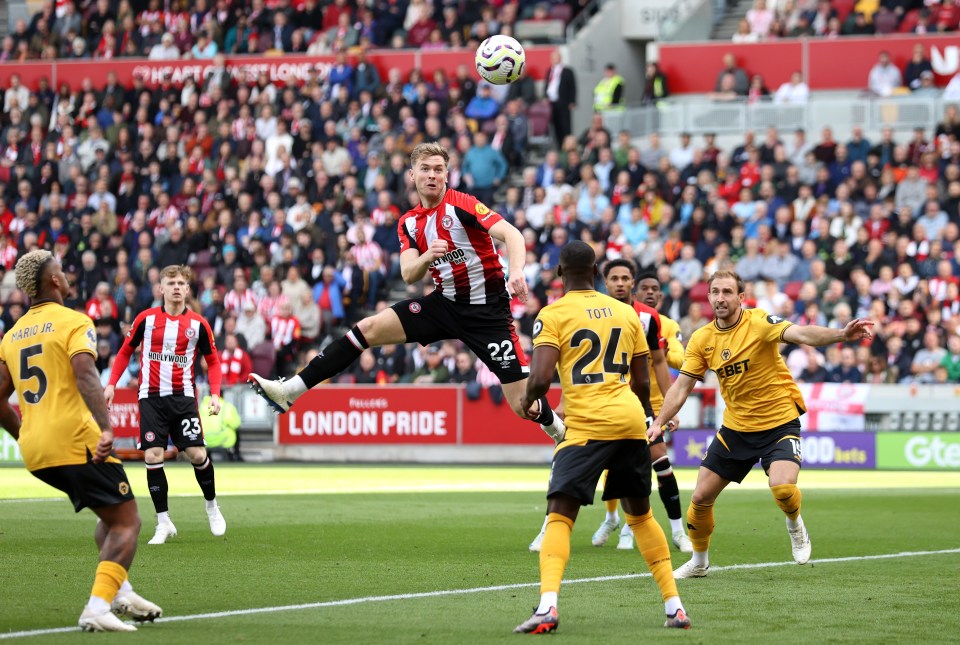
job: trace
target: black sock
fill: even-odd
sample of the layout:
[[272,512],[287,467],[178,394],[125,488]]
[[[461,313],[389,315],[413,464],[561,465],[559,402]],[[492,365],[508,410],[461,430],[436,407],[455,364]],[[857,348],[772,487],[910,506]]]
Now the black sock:
[[195,475],[204,497],[208,501],[215,499],[215,485],[214,470],[212,461],[208,455],[205,461],[199,465],[194,465]]
[[541,413],[534,421],[543,426],[549,426],[553,424],[554,420],[554,414],[545,395],[539,399]]
[[307,389],[311,389],[318,384],[342,372],[352,364],[368,346],[366,340],[358,327],[354,326],[346,335],[332,342],[303,368],[298,374],[304,382]]
[[677,479],[672,471],[671,464],[668,457],[664,457],[653,464],[653,468],[657,474],[658,488],[659,495],[670,519],[680,519],[682,515]]
[[157,464],[146,464],[147,481],[150,495],[157,513],[168,512],[168,486],[163,463]]

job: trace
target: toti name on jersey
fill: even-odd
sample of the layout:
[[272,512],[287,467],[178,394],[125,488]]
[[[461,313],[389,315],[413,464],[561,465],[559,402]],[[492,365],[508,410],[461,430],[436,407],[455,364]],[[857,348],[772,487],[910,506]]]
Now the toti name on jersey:
[[720,329],[715,321],[695,331],[688,342],[681,372],[701,381],[707,370],[713,370],[717,375],[726,407],[723,419],[723,425],[735,431],[752,432],[769,430],[795,419],[806,411],[802,395],[778,350],[784,332],[792,323],[778,316],[770,315],[759,309],[741,309],[740,318],[732,327]]
[[[96,451],[101,432],[79,391],[71,359],[84,352],[96,357],[97,338],[92,320],[86,315],[52,302],[32,306],[3,337],[0,343],[0,358],[8,367],[17,395],[22,418],[19,443],[25,466],[30,471],[59,466],[85,464]],[[115,457],[108,457],[107,462],[120,463]]]
[[471,196],[448,188],[439,206],[429,209],[419,206],[405,213],[398,221],[398,233],[402,252],[411,249],[416,249],[422,254],[426,252],[433,241],[439,239],[447,242],[448,251],[432,263],[429,270],[435,285],[444,297],[462,304],[490,304],[507,295],[503,267],[492,238],[488,232],[491,227],[502,220],[501,216]]
[[582,445],[591,440],[645,439],[645,417],[642,405],[630,386],[629,364],[634,357],[648,355],[649,349],[637,312],[629,305],[593,290],[579,290],[569,292],[540,311],[533,330],[534,347],[548,346],[557,348],[560,354],[558,367],[564,399],[566,438],[559,448],[569,445]]

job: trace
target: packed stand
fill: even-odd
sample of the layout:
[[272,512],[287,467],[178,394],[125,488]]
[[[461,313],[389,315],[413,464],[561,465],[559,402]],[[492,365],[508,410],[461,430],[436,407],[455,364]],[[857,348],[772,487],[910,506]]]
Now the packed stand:
[[736,43],[747,43],[789,38],[811,37],[834,38],[851,35],[857,36],[882,35],[897,33],[930,34],[956,31],[960,22],[960,8],[955,0],[752,0],[752,4],[732,38]]
[[531,0],[475,2],[466,0],[378,0],[364,3],[350,0],[45,0],[43,9],[27,20],[18,20],[0,44],[0,63],[45,59],[108,59],[120,57],[147,57],[152,60],[210,59],[219,54],[329,54],[361,48],[474,48],[486,37],[499,33],[511,35],[518,20],[561,20],[566,22],[588,3],[580,0]]

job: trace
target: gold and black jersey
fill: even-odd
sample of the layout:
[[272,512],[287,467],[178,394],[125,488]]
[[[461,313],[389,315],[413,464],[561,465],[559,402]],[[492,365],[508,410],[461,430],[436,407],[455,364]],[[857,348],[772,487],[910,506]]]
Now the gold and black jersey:
[[[71,358],[81,352],[95,356],[97,339],[92,320],[88,316],[55,303],[43,303],[30,308],[0,340],[0,359],[7,365],[17,394],[22,421],[19,442],[25,466],[30,471],[51,467],[86,463],[90,455],[94,454],[101,435],[100,430],[78,389]],[[121,463],[117,459],[110,457],[107,461]]]
[[778,316],[770,315],[759,309],[741,309],[740,317],[734,325],[725,329],[718,328],[716,321],[695,331],[688,342],[681,372],[700,381],[708,369],[716,372],[726,407],[722,424],[733,430],[745,432],[763,431],[778,427],[796,418],[806,410],[801,393],[779,352],[779,348],[784,332],[792,323]]
[[645,417],[642,404],[630,388],[630,363],[633,357],[649,355],[649,348],[639,319],[633,307],[593,290],[578,290],[569,292],[557,301],[541,310],[534,325],[534,347],[549,346],[559,349],[558,369],[563,392],[566,432],[566,438],[560,447],[583,444],[590,440],[645,439]]
[[[684,353],[679,325],[670,318],[660,314],[661,341],[660,345],[663,350],[668,366],[673,369],[678,369],[682,366]],[[659,414],[663,404],[663,398],[658,381],[651,362],[650,377],[650,401],[655,414]],[[667,383],[665,388],[669,389],[671,383]]]

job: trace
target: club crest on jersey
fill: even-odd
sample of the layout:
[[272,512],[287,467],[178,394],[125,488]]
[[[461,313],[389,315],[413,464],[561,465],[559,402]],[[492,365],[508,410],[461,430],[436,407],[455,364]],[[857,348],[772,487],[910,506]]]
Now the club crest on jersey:
[[185,337],[189,339],[191,339],[196,335],[196,331],[191,327],[192,328],[187,328],[184,333]]
[[732,354],[730,350],[728,349],[723,349],[720,354],[720,356],[723,361],[727,361],[731,358]]
[[475,207],[475,211],[477,215],[485,215],[490,213],[490,209],[484,204],[478,202]]
[[154,433],[149,431],[144,435],[145,440],[148,442],[152,442],[154,441],[156,437]]
[[97,345],[97,340],[96,335],[93,329],[87,328],[86,335],[90,349],[96,349]]
[[419,314],[422,308],[421,305],[417,302],[411,302],[408,307],[410,312],[414,314]]
[[441,226],[445,229],[449,230],[453,225],[453,218],[449,215],[444,215],[441,219]]

